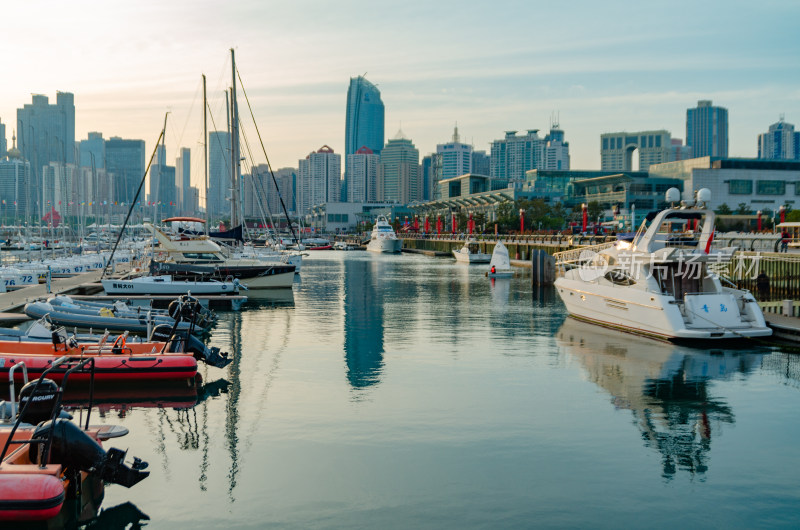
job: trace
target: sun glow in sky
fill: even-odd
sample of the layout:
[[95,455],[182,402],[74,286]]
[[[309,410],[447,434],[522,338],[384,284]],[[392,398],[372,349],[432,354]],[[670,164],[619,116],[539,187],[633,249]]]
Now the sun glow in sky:
[[[484,151],[507,130],[548,129],[555,113],[569,142],[573,169],[600,169],[599,136],[605,132],[665,129],[685,140],[685,110],[704,98],[729,109],[730,156],[756,157],[756,138],[782,115],[800,127],[800,39],[797,35],[800,3],[793,0],[626,2],[441,1],[367,2],[341,1],[164,1],[106,2],[78,0],[70,2],[25,1],[3,6],[2,73],[0,77],[0,117],[10,144],[18,107],[30,102],[32,93],[46,94],[54,104],[57,90],[75,93],[77,141],[91,132],[146,140],[148,157],[169,110],[166,142],[169,161],[174,161],[181,146],[193,149],[193,182],[201,181],[202,119],[201,74],[207,75],[209,103],[217,128],[225,128],[224,90],[230,85],[230,47],[236,49],[236,62],[273,167],[297,167],[297,161],[324,144],[343,153],[348,78],[363,74],[380,88],[386,109],[386,138],[392,138],[400,127],[425,156],[450,139],[456,122],[463,140]],[[248,135],[256,164],[264,161],[252,126]],[[243,122],[252,123],[243,97],[239,99]]]

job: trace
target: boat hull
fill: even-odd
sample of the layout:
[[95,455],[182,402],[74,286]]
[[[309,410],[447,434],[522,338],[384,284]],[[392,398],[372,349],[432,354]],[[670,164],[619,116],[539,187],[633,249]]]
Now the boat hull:
[[[25,305],[25,313],[32,318],[39,319],[47,315],[53,324],[60,325],[70,328],[74,327],[84,329],[107,330],[117,332],[129,331],[143,333],[158,324],[167,323],[162,319],[153,318],[148,324],[147,314],[143,313],[139,318],[120,318],[112,316],[101,316],[97,314],[61,311],[55,306],[48,307],[41,303],[30,303]],[[191,323],[181,321],[178,325],[178,331],[188,331]]]
[[[732,316],[710,313],[706,321],[697,320],[694,325],[688,325],[678,305],[672,302],[671,298],[644,291],[629,289],[622,290],[618,288],[588,283],[561,277],[556,280],[555,286],[570,315],[578,319],[607,327],[662,340],[700,339],[717,340],[770,336],[772,331],[757,314],[752,315],[753,323],[736,322]],[[713,311],[725,306],[725,310],[733,313],[733,307],[727,306],[734,297],[724,294],[698,295],[695,305],[702,303]]]
[[398,239],[393,239],[388,238],[384,239],[372,239],[367,245],[367,250],[372,252],[381,253],[397,253],[401,252],[402,246],[402,241]]
[[41,521],[53,518],[59,514],[65,499],[65,489],[60,479],[52,474],[37,473],[33,469],[31,472],[5,473],[0,473],[0,521]]
[[231,295],[238,294],[238,287],[231,282],[207,281],[165,281],[161,282],[150,281],[104,279],[100,281],[107,295],[171,295],[178,296],[190,293],[194,295]]
[[[91,356],[95,358],[95,371],[94,376],[96,381],[132,381],[155,380],[174,380],[194,378],[197,373],[197,360],[190,353],[160,353],[142,354],[128,353],[118,354],[109,353]],[[29,378],[38,377],[52,365],[53,361],[64,355],[80,355],[81,351],[76,349],[71,351],[43,354],[16,352],[0,352],[0,379],[7,380],[10,369],[17,363],[25,362]],[[86,370],[73,372],[70,376],[70,381],[87,381],[92,377],[88,367]],[[55,368],[47,377],[58,382],[62,380],[66,369]],[[13,375],[21,381],[24,375],[18,369]]]

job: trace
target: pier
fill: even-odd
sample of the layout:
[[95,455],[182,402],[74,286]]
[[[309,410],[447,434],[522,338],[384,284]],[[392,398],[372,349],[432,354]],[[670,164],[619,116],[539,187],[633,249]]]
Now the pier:
[[[100,281],[102,274],[102,269],[78,274],[65,278],[52,278],[49,283],[41,283],[20,288],[0,294],[0,325],[15,325],[31,319],[22,311],[27,303],[45,299],[57,295],[68,295],[76,299],[80,299],[112,302],[116,300],[145,301],[152,301],[154,307],[165,307],[178,297],[173,295],[111,296],[105,295]],[[249,299],[246,295],[205,295],[197,296],[193,295],[205,306],[237,310]],[[115,278],[125,278],[139,273],[123,267],[108,277]]]

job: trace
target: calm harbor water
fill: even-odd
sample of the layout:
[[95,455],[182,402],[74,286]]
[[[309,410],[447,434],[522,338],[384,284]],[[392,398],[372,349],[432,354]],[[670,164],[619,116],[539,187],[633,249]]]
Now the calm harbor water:
[[[150,462],[151,477],[134,488],[107,487],[103,509],[123,505],[148,515],[147,528],[443,528],[800,527],[800,415],[800,357],[771,350],[700,350],[641,339],[569,320],[553,289],[531,290],[528,275],[493,282],[483,276],[483,268],[415,255],[384,256],[363,252],[318,252],[308,258],[290,296],[249,304],[240,312],[222,313],[210,343],[236,353],[236,361],[225,370],[202,367],[204,382],[199,391],[180,385],[142,392],[141,397],[110,394],[98,409],[105,422],[125,425],[132,432],[114,444]],[[161,394],[157,406],[147,405],[148,393]]]

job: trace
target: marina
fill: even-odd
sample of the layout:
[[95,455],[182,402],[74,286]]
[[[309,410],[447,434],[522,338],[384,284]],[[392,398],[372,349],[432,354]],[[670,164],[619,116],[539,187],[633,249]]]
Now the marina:
[[407,253],[323,252],[310,255],[287,300],[249,300],[240,311],[221,311],[207,344],[235,353],[231,364],[222,370],[200,364],[201,381],[194,387],[178,384],[106,392],[92,415],[105,414],[130,432],[124,440],[131,452],[151,464],[147,487],[105,489],[104,508],[132,504],[134,514],[146,514],[148,528],[236,527],[463,527],[468,528],[672,526],[688,519],[696,526],[794,526],[798,524],[795,440],[800,432],[793,416],[800,383],[800,356],[758,342],[705,349],[670,344],[605,329],[569,319],[553,287],[533,287],[525,268],[510,278],[487,279],[483,267],[465,267],[454,260]]

